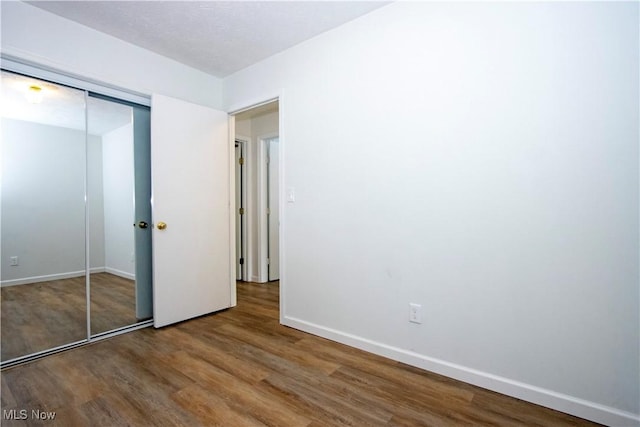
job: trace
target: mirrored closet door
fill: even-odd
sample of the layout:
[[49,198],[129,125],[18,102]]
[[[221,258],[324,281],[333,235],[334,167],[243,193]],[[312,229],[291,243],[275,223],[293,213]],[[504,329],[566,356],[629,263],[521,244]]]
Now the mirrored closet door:
[[89,290],[91,330],[92,336],[111,331],[151,318],[151,266],[150,262],[151,244],[150,179],[149,152],[149,108],[89,93],[87,100],[88,133],[87,146],[87,169],[89,220],[89,252],[91,261]]
[[149,143],[149,108],[3,70],[2,74],[0,231],[1,249],[1,357],[2,365],[66,347],[80,344],[142,324],[152,317],[151,284],[151,235]]

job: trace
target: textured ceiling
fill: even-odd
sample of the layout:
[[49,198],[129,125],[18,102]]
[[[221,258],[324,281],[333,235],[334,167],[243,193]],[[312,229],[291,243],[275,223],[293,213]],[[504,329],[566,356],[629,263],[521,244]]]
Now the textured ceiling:
[[384,5],[389,2],[365,1],[86,1],[28,1],[33,5],[175,60],[218,77],[224,77],[248,66]]

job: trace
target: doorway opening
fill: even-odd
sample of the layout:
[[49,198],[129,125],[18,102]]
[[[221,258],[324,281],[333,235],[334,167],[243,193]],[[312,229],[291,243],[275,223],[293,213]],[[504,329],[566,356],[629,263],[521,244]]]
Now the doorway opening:
[[235,113],[235,147],[236,153],[235,172],[236,182],[235,186],[236,204],[236,276],[238,281],[258,283],[275,282],[279,280],[280,230],[279,206],[280,198],[279,104],[277,100]]

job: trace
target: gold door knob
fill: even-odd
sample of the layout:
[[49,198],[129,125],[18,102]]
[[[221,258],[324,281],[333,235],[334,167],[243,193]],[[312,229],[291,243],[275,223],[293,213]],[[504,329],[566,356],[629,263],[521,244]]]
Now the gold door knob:
[[148,226],[148,225],[145,221],[141,221],[138,223],[138,227],[142,229],[146,229]]
[[163,230],[167,228],[167,224],[164,222],[158,222],[157,227],[159,230]]

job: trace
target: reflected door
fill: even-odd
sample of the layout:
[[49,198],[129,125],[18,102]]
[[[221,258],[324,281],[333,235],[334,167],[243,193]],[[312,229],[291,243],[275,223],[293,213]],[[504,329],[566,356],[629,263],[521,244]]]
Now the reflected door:
[[149,109],[98,95],[90,94],[88,104],[88,150],[89,156],[88,175],[91,264],[90,287],[90,305],[91,334],[96,335],[125,327],[151,317],[151,300],[150,247],[151,225],[150,210],[149,132]]
[[18,357],[85,340],[88,336],[86,314],[86,226],[85,184],[87,160],[85,118],[85,92],[8,72],[2,70],[1,201],[1,268],[1,355],[3,363]]
[[134,199],[135,205],[135,264],[136,286],[136,317],[138,321],[152,318],[153,314],[152,285],[152,231],[151,190],[150,113],[149,108],[137,106],[133,108],[134,132],[134,155],[135,195]]

